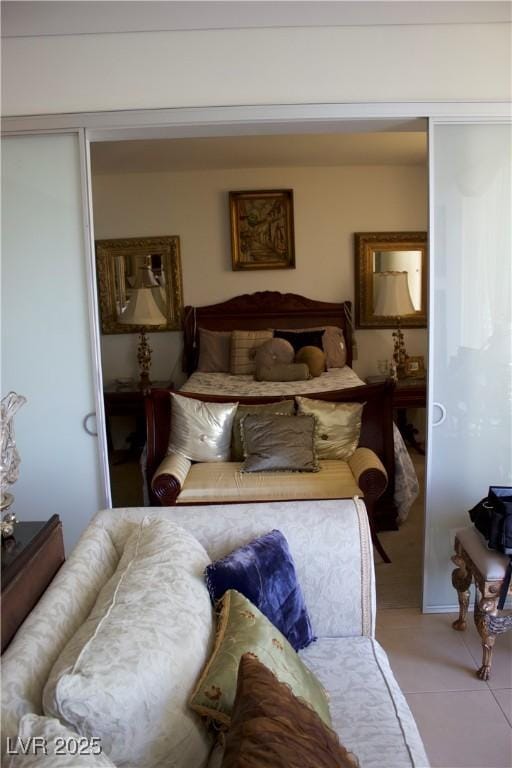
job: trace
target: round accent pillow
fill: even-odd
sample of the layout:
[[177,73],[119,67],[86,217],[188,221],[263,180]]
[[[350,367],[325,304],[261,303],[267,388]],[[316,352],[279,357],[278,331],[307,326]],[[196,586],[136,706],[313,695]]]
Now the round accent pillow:
[[325,367],[326,357],[324,352],[316,346],[304,346],[296,353],[295,361],[299,363],[306,363],[312,377],[317,377],[321,375],[321,373],[325,371]]
[[295,353],[293,346],[289,341],[279,338],[272,338],[260,345],[255,352],[255,360],[256,368],[263,367],[267,368],[276,364],[288,364],[293,362]]

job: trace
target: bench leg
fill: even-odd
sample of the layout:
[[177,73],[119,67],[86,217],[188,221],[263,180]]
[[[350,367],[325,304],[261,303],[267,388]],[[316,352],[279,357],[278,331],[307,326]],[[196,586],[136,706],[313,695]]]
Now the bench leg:
[[467,625],[466,620],[470,596],[469,588],[472,580],[472,575],[468,568],[464,559],[460,554],[456,554],[451,558],[453,563],[458,567],[452,573],[452,583],[457,592],[459,605],[459,618],[452,623],[452,627],[458,631],[464,631]]
[[477,676],[481,679],[487,681],[490,675],[494,646],[496,635],[492,630],[491,625],[491,617],[496,616],[497,610],[498,597],[494,598],[482,597],[479,601],[477,596],[475,596],[475,603],[474,616],[475,624],[481,638],[483,651],[482,658],[482,664],[477,672]]

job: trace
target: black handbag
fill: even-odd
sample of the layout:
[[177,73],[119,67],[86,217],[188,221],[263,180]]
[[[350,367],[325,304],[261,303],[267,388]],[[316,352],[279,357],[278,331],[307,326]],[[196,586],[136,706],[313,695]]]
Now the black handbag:
[[469,511],[470,517],[475,526],[487,541],[488,547],[504,554],[509,555],[510,561],[501,587],[498,608],[502,609],[504,605],[512,577],[512,487],[496,486],[490,486],[488,495]]

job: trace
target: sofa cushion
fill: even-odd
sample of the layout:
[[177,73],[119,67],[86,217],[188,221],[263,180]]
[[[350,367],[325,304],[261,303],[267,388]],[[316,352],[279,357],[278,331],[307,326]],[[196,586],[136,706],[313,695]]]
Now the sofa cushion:
[[63,725],[56,719],[30,713],[23,716],[20,721],[17,736],[19,740],[16,745],[23,745],[28,747],[27,754],[23,754],[21,750],[10,758],[5,768],[52,768],[115,768],[114,764],[105,753],[99,739],[94,740],[82,737],[75,731],[71,730]]
[[193,461],[225,461],[229,459],[232,427],[238,403],[220,403],[208,402],[171,393],[171,424],[168,451],[178,453]]
[[185,504],[211,502],[220,503],[238,501],[242,502],[249,501],[308,499],[346,499],[364,495],[356,482],[348,464],[340,460],[321,460],[319,472],[290,473],[261,472],[247,473],[241,472],[242,463],[236,462],[199,463],[191,466],[177,500],[177,504]]
[[325,637],[300,652],[300,656],[320,680],[328,692],[332,719],[332,726],[346,748],[356,753],[362,767],[367,768],[381,768],[389,766],[396,768],[424,768],[429,765],[420,735],[409,707],[393,675],[385,652],[376,640],[365,637]]
[[337,735],[325,725],[315,711],[293,695],[289,687],[278,680],[274,674],[252,655],[243,655],[239,666],[236,696],[233,709],[231,725],[226,737],[225,751],[222,768],[290,768],[308,766],[319,768],[358,768],[358,760],[340,745]]
[[362,415],[364,404],[358,403],[338,403],[297,396],[296,400],[300,414],[314,415],[317,421],[317,429],[315,433],[315,449],[319,459],[337,459],[348,460],[355,451],[358,445],[360,436]]
[[241,468],[242,472],[315,472],[319,469],[314,448],[314,439],[316,422],[314,416],[258,415],[246,415],[241,422],[241,434],[245,460]]
[[230,372],[235,375],[248,374],[254,374],[256,365],[255,362],[255,353],[259,346],[273,337],[272,330],[256,330],[252,331],[234,330],[231,336],[231,353]]
[[267,414],[275,414],[292,415],[295,411],[295,403],[293,399],[288,399],[277,402],[264,404],[246,405],[240,404],[237,409],[233,421],[231,443],[231,461],[240,462],[244,460],[241,432],[241,421],[246,415]]
[[289,685],[295,695],[300,696],[311,705],[327,725],[331,723],[327,698],[324,689],[278,629],[246,598],[235,590],[228,590],[220,602],[220,609],[214,650],[190,698],[190,705],[197,713],[223,725],[229,726],[235,695],[240,658],[247,652],[257,656],[283,682]]
[[206,760],[210,745],[200,723],[187,708],[186,701],[207,656],[213,629],[212,608],[202,576],[209,559],[204,549],[190,533],[168,521],[145,518],[128,539],[117,572],[98,597],[97,605],[70,643],[72,654],[65,649],[56,663],[43,694],[44,712],[54,716],[81,735],[101,738],[103,748],[115,763],[148,767],[201,765]]
[[248,599],[281,631],[295,650],[304,648],[315,639],[301,588],[297,578],[295,567],[286,539],[280,531],[275,530],[257,538],[220,559],[208,565],[205,570],[206,583],[213,602],[217,602],[228,589],[235,589]]
[[212,331],[207,329],[199,328],[199,356],[197,370],[203,372],[229,372],[230,368],[231,338],[231,331]]

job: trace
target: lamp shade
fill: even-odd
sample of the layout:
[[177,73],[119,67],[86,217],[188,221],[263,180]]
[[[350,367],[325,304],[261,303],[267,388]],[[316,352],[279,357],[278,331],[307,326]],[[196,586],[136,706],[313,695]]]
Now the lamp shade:
[[119,318],[119,323],[146,326],[155,326],[164,324],[168,321],[157,305],[153,296],[151,288],[139,288],[133,290],[127,306]]
[[408,272],[388,271],[374,274],[374,290],[375,294],[374,311],[375,315],[382,316],[403,316],[416,313],[411,298],[408,285]]

